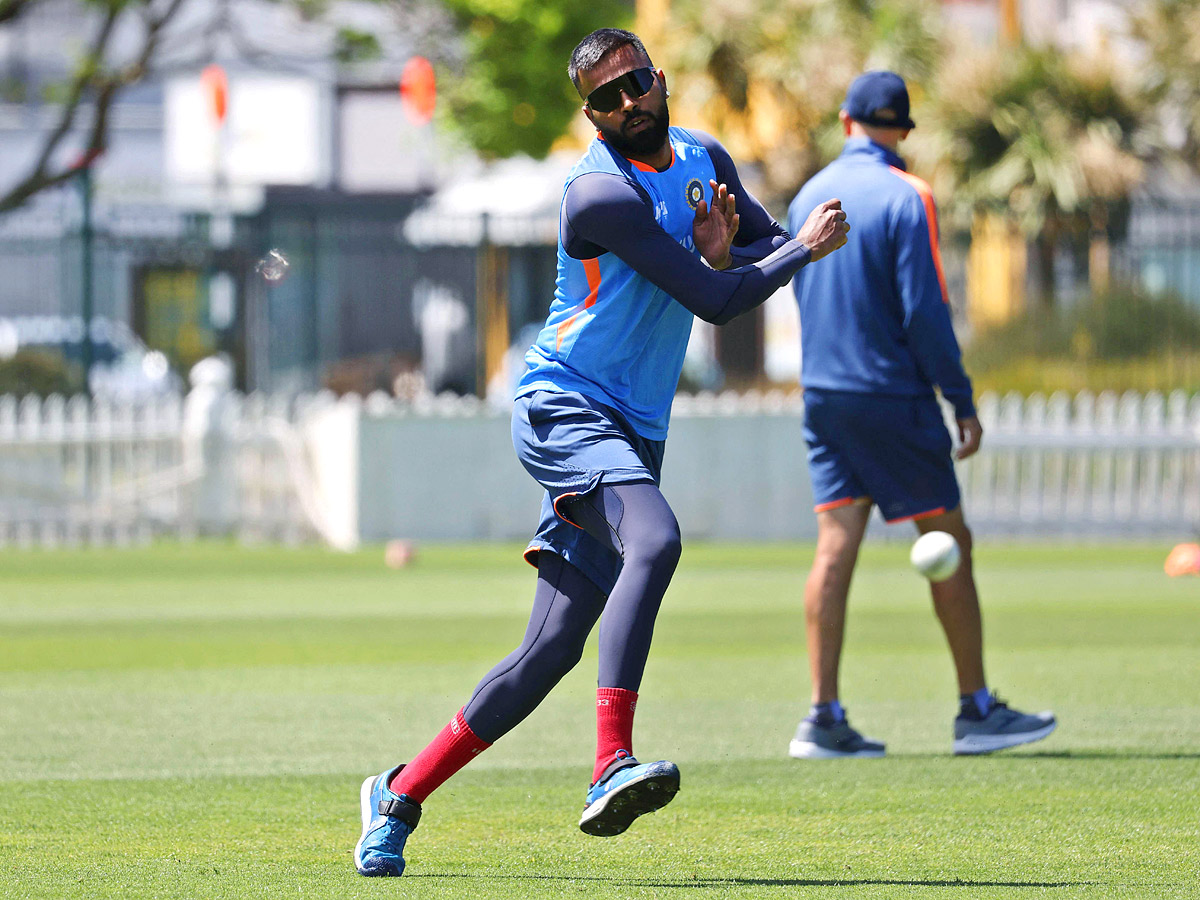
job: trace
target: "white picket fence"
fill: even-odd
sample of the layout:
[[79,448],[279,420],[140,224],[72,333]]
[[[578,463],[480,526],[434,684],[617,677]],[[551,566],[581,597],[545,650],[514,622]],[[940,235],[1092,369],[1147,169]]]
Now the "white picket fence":
[[229,449],[217,463],[219,480],[229,488],[213,491],[212,433],[189,433],[183,396],[170,396],[121,404],[82,396],[49,398],[0,396],[0,546],[34,547],[81,544],[126,545],[165,536],[187,540],[206,533],[232,533],[245,542],[298,542],[313,540],[318,531],[304,510],[303,476],[289,458],[295,418],[303,413],[306,403],[282,397],[226,395],[219,410]]
[[978,410],[985,429],[984,450],[960,468],[965,507],[972,521],[986,530],[1030,535],[1065,534],[1085,536],[1147,536],[1194,535],[1200,528],[1200,396],[1177,391],[1165,396],[1157,392],[1144,394],[1087,393],[1022,396],[983,395]]
[[[358,470],[369,453],[355,442],[336,457],[314,446],[312,424],[320,411],[341,410],[340,424],[389,417],[402,432],[398,447],[441,441],[446,461],[463,441],[493,441],[506,416],[471,399],[404,404],[381,396],[337,400],[326,394],[299,397],[227,394],[203,403],[194,395],[123,404],[77,397],[0,397],[0,546],[119,545],[166,537],[188,539],[205,534],[232,535],[243,541],[299,543],[323,539],[337,546],[354,546],[363,496],[386,494],[386,484],[358,484],[359,478],[418,477],[433,485],[453,483],[446,473],[403,474],[403,464]],[[984,450],[959,468],[969,519],[980,533],[1098,537],[1188,537],[1200,529],[1200,395],[1176,394],[983,395],[978,408],[985,427]],[[716,494],[703,499],[709,510],[771,510],[771,499],[755,492],[804,476],[798,425],[803,406],[796,397],[780,394],[679,398],[676,421],[705,419],[708,437],[723,435],[723,471],[754,473],[754,479],[705,479],[688,490]],[[784,419],[772,433],[787,446],[765,463],[749,454],[742,465],[732,455],[752,452],[743,439],[751,420]],[[535,510],[525,509],[524,497],[502,503],[513,522],[494,523],[487,535],[509,537],[525,533]],[[422,493],[423,501],[455,504],[455,520],[471,521],[471,491],[452,498],[443,492]],[[760,527],[771,538],[803,537],[794,518]],[[347,468],[345,480],[313,478],[314,459],[326,469]],[[413,510],[414,523],[433,516]],[[514,463],[512,478],[524,478]]]

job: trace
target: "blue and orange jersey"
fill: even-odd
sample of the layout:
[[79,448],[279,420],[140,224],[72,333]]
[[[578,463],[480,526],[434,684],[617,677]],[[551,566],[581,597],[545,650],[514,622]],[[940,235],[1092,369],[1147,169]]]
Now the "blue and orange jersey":
[[850,138],[840,156],[803,186],[789,208],[789,225],[797,229],[817,205],[832,196],[840,199],[851,227],[846,246],[797,274],[793,281],[801,316],[802,382],[806,388],[911,396],[931,395],[935,385],[952,404],[959,419],[975,415],[971,383],[962,366],[960,349],[953,330],[940,251],[936,207],[928,184],[906,171],[905,162],[889,149],[866,138]]
[[[708,135],[671,127],[668,137],[674,157],[664,172],[622,156],[598,137],[567,178],[560,218],[555,294],[546,323],[526,356],[527,369],[517,386],[517,397],[540,390],[573,391],[619,410],[639,434],[651,440],[665,440],[671,408],[695,313],[718,323],[757,304],[807,260],[805,248],[793,246],[786,233],[753,198],[743,192],[727,153]],[[737,205],[741,220],[734,261],[760,260],[779,250],[771,262],[719,272],[706,268],[693,242],[692,229],[697,204],[708,197],[710,178],[738,190]]]

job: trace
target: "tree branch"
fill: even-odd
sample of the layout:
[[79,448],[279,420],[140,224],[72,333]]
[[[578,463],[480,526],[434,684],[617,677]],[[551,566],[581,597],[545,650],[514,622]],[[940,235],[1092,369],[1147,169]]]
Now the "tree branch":
[[[88,53],[72,79],[56,125],[47,135],[35,164],[27,176],[0,198],[0,213],[16,208],[39,191],[68,181],[83,168],[90,166],[106,147],[111,108],[119,89],[141,78],[150,66],[161,41],[163,30],[186,0],[169,0],[162,12],[155,15],[148,5],[144,12],[146,36],[137,60],[112,73],[103,73],[103,63],[116,23],[127,4],[113,0],[107,5],[104,18]],[[93,95],[86,146],[78,159],[65,166],[51,166],[51,161],[66,137],[72,132],[80,106],[89,89]],[[29,0],[0,0],[0,11],[12,4],[24,4]]]
[[32,5],[33,0],[0,0],[0,24],[16,19],[21,13],[25,9]]

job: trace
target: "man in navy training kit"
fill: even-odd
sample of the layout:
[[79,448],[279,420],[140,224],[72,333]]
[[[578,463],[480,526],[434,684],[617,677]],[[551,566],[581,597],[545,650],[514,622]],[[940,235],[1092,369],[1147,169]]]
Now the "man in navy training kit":
[[848,227],[837,201],[821,203],[793,240],[742,187],[728,153],[711,136],[669,126],[665,75],[654,68],[639,38],[624,30],[602,29],[586,37],[573,52],[568,71],[599,134],[568,178],[561,208],[555,295],[546,324],[526,356],[527,370],[518,385],[513,420],[513,441],[523,465],[546,490],[539,529],[524,555],[539,571],[533,610],[522,644],[486,675],[449,725],[409,763],[365,780],[360,793],[364,830],[355,850],[356,869],[364,875],[401,875],[405,864],[401,853],[430,792],[524,719],[581,657],[587,636],[601,618],[597,702],[597,754],[580,828],[590,835],[609,836],[623,832],[637,816],[665,806],[679,788],[679,769],[667,760],[642,765],[631,755],[634,711],[658,608],[680,555],[679,525],[657,486],[669,415],[694,315],[719,325],[763,302],[802,267],[843,245]]
[[981,614],[972,569],[971,534],[965,522],[952,459],[952,443],[934,393],[935,385],[953,406],[960,439],[958,460],[976,453],[982,434],[952,325],[938,243],[936,212],[929,185],[908,173],[896,147],[914,125],[904,80],[891,72],[867,72],[852,83],[839,116],[847,138],[842,155],[802,187],[789,209],[789,226],[803,221],[822,196],[837,195],[856,227],[845,248],[826,262],[794,278],[802,328],[802,377],[805,399],[805,435],[818,524],[818,547],[804,593],[812,687],[812,707],[790,743],[790,755],[799,758],[879,757],[886,747],[851,728],[839,700],[838,679],[849,585],[873,503],[889,523],[913,520],[919,532],[949,532],[963,553],[960,568],[947,580],[931,584],[933,604],[948,641],[956,670],[960,696],[953,748],[956,754],[985,753],[1044,738],[1056,727],[1053,714],[1026,715],[1009,708],[989,692],[984,675]]

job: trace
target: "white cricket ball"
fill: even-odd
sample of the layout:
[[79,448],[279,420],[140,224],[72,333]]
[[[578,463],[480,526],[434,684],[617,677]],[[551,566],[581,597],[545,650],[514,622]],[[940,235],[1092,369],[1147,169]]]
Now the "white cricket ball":
[[910,560],[914,568],[921,574],[933,582],[943,581],[951,577],[957,570],[960,564],[961,556],[959,545],[953,536],[946,532],[934,531],[921,535],[913,545],[910,555]]

